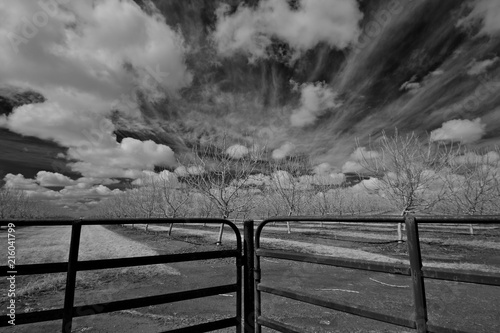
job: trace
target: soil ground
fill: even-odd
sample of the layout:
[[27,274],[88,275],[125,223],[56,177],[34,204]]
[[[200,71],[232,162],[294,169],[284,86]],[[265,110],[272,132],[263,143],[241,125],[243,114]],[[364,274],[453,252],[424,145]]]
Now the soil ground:
[[[411,317],[413,312],[411,281],[408,277],[272,259],[262,258],[262,283],[322,296],[334,300],[363,306],[386,313],[403,317]],[[235,267],[232,258],[140,267],[133,270],[107,270],[102,273],[79,273],[75,303],[79,305],[153,295],[231,283],[235,282]],[[405,262],[407,258],[407,244],[395,242],[394,225],[376,225],[327,224],[320,228],[318,224],[295,225],[291,234],[287,234],[283,225],[270,224],[263,230],[263,247],[389,262]],[[164,226],[150,226],[148,231],[117,226],[104,227],[98,226],[90,227],[82,233],[81,259],[87,260],[111,257],[208,251],[235,248],[235,241],[227,227],[222,247],[215,245],[218,228],[186,225],[175,225],[172,236],[168,236]],[[228,294],[182,302],[74,319],[73,332],[157,332],[233,316],[235,312],[235,294]],[[426,279],[429,320],[432,324],[474,332],[496,332],[500,326],[500,288]],[[428,226],[420,228],[424,265],[452,268],[480,270],[500,275],[500,228],[496,226],[476,228],[476,236],[468,236],[468,228]],[[269,317],[301,328],[306,332],[412,332],[410,330],[262,293],[262,313]],[[17,264],[66,260],[70,228],[58,227],[31,227],[18,229],[18,248],[25,261]],[[23,294],[17,298],[18,313],[62,307],[64,295],[64,273],[58,278],[36,277],[18,277],[17,288],[23,288]],[[61,321],[0,328],[0,332],[60,332]],[[37,240],[46,238],[54,242],[51,246],[57,255],[42,255],[33,250]],[[0,305],[3,310],[7,304],[4,296]],[[235,332],[233,327],[219,332]],[[0,287],[4,291],[6,284],[2,281]],[[1,239],[6,238],[2,230]]]

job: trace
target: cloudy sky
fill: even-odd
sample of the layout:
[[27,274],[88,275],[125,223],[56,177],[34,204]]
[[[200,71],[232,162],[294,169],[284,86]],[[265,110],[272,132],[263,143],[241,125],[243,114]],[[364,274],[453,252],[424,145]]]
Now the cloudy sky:
[[415,131],[436,141],[451,141],[479,147],[498,145],[500,117],[498,90],[500,82],[500,5],[494,0],[449,1],[373,2],[350,0],[300,0],[293,7],[285,0],[262,0],[252,6],[236,0],[215,1],[49,0],[0,1],[0,175],[5,185],[26,190],[32,196],[76,207],[119,193],[123,183],[130,183],[158,167],[177,169],[190,143],[204,140],[226,130],[235,143],[228,153],[243,157],[255,143],[269,146],[269,159],[281,159],[291,155],[309,153],[318,169],[336,174],[357,171],[355,139],[366,145],[370,137],[377,138],[383,130]]

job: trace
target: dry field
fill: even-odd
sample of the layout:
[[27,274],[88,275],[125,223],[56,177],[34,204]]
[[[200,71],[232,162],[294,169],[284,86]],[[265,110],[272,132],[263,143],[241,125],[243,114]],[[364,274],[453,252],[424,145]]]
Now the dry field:
[[[409,278],[388,274],[368,272],[271,259],[262,259],[262,282],[365,306],[400,316],[410,316],[412,312],[412,296]],[[75,304],[81,305],[219,285],[234,281],[234,264],[229,259],[188,263],[181,263],[79,273]],[[362,226],[330,224],[321,228],[314,224],[294,226],[292,234],[287,234],[283,225],[266,225],[262,238],[262,245],[266,247],[341,257],[394,263],[407,262],[406,244],[395,243],[394,226]],[[151,225],[147,233],[139,229],[118,227],[83,226],[80,259],[85,260],[213,250],[222,248],[215,246],[218,227],[175,225],[172,236],[166,234],[166,227]],[[202,299],[76,319],[73,332],[155,332],[234,315],[235,297],[230,294]],[[500,288],[461,283],[426,280],[430,320],[440,325],[477,332],[491,332],[500,325]],[[466,228],[421,228],[422,248],[424,264],[428,266],[476,270],[500,274],[500,228],[477,228],[477,236],[468,236]],[[270,317],[301,327],[308,332],[407,332],[407,330],[341,313],[263,294],[263,312]],[[17,229],[18,264],[66,261],[68,252],[70,231],[69,227],[28,227]],[[18,277],[18,299],[21,312],[62,307],[65,275],[60,273],[34,277]],[[57,332],[60,328],[60,321],[0,329],[0,332]],[[222,249],[235,247],[232,231],[226,228]],[[6,239],[4,231],[0,237]],[[2,309],[6,302],[2,299]]]

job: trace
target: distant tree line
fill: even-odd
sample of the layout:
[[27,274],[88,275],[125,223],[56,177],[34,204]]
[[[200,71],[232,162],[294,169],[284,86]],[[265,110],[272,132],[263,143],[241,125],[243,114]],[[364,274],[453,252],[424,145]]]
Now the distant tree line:
[[69,215],[58,206],[45,201],[37,200],[27,195],[25,191],[4,186],[0,188],[0,219],[33,219],[56,218],[67,218]]

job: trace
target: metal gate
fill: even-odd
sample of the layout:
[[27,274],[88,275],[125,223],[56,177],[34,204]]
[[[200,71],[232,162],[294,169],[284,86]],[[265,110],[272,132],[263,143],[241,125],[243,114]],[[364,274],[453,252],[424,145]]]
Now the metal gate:
[[[221,219],[133,219],[64,221],[60,220],[40,221],[0,220],[0,227],[13,223],[17,226],[72,226],[72,231],[68,262],[23,265],[16,265],[15,275],[26,275],[60,273],[67,273],[64,303],[64,308],[16,314],[16,325],[58,320],[62,319],[62,333],[71,332],[73,318],[154,305],[163,304],[211,296],[223,293],[236,293],[236,304],[235,315],[228,318],[168,331],[165,332],[207,332],[219,329],[234,327],[238,333],[260,332],[263,326],[282,332],[301,332],[298,328],[271,319],[262,314],[261,293],[268,293],[327,308],[408,328],[414,328],[417,332],[458,333],[462,331],[437,326],[427,323],[427,308],[424,278],[500,286],[500,276],[492,274],[476,274],[463,271],[422,267],[418,229],[417,223],[451,223],[466,224],[473,223],[500,224],[500,216],[484,217],[375,216],[339,217],[279,217],[268,219],[259,224],[254,235],[254,221],[244,221],[244,230],[243,241],[237,226],[232,222]],[[346,304],[307,294],[303,292],[271,286],[262,281],[260,259],[264,257],[281,259],[355,269],[403,275],[412,277],[414,308],[414,316],[410,318],[402,318],[385,314],[358,305]],[[364,223],[405,223],[410,265],[386,264],[378,262],[356,260],[265,249],[260,247],[262,230],[269,222],[341,222]],[[82,271],[214,259],[218,258],[235,258],[236,283],[172,293],[82,306],[74,306],[76,278],[77,271]],[[213,251],[100,260],[78,261],[78,255],[82,225],[112,225],[146,223],[158,224],[180,223],[193,224],[206,223],[227,225],[235,232],[236,242],[236,250]],[[3,316],[0,327],[8,326],[8,316]],[[0,274],[5,277],[13,273],[6,269]]]
[[[254,266],[255,296],[255,332],[260,333],[263,326],[282,332],[302,332],[299,328],[272,319],[262,314],[262,308],[261,293],[268,293],[322,307],[384,322],[407,328],[415,329],[420,333],[428,332],[439,333],[463,333],[463,331],[436,326],[428,323],[426,295],[425,291],[424,278],[453,281],[495,286],[500,286],[500,276],[491,274],[477,274],[461,271],[446,269],[435,269],[422,266],[418,228],[417,223],[447,223],[468,224],[473,223],[500,224],[500,216],[457,217],[429,216],[353,216],[349,217],[339,216],[329,217],[278,217],[265,220],[257,226],[255,237],[255,262]],[[414,309],[414,316],[410,318],[403,318],[381,313],[373,309],[354,304],[347,304],[305,293],[300,291],[271,286],[261,281],[266,279],[261,276],[261,265],[260,261],[262,257],[281,259],[362,270],[404,275],[412,277]],[[293,253],[285,251],[263,249],[260,244],[262,230],[269,222],[341,222],[364,223],[406,223],[407,241],[410,265],[390,264],[361,260],[354,260],[317,255]]]
[[[15,265],[15,276],[26,275],[60,273],[67,272],[65,295],[63,308],[26,313],[17,313],[15,319],[16,325],[58,320],[62,319],[62,333],[71,333],[73,318],[148,306],[157,305],[217,295],[223,293],[236,293],[236,307],[234,316],[228,318],[168,331],[166,332],[207,332],[222,328],[235,327],[238,333],[242,331],[241,317],[242,313],[242,244],[240,232],[234,223],[221,219],[207,219],[196,218],[192,219],[132,219],[98,220],[40,220],[36,221],[28,220],[0,220],[0,226],[6,226],[13,222],[15,227],[32,226],[72,226],[71,239],[68,262],[22,265]],[[82,306],[74,306],[76,278],[77,271],[83,271],[181,262],[232,257],[236,259],[235,269],[236,283],[172,293]],[[236,250],[229,250],[187,253],[100,260],[78,261],[81,230],[83,225],[108,225],[137,224],[139,223],[160,224],[181,223],[192,224],[197,223],[222,224],[229,226],[236,235]],[[10,326],[7,316],[3,316],[0,327]],[[14,273],[6,269],[1,271],[4,277]]]

